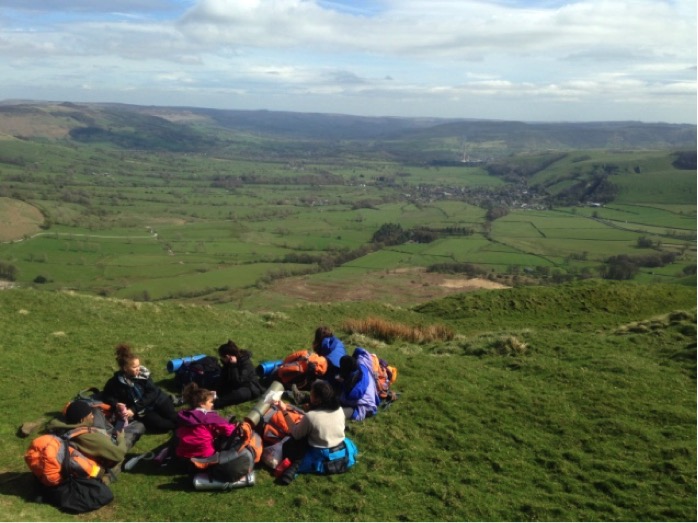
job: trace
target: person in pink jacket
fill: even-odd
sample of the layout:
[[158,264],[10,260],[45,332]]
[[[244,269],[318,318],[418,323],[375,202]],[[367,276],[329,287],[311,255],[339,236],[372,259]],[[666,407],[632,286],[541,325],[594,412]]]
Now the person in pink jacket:
[[[194,474],[201,471],[203,467],[208,475],[217,482],[233,482],[252,472],[254,465],[254,456],[247,447],[240,449],[228,447],[225,443],[236,429],[237,425],[230,422],[213,410],[213,403],[215,399],[215,392],[201,388],[195,383],[191,383],[183,390],[183,397],[191,408],[177,412],[176,445],[175,455],[190,462],[190,471]],[[249,480],[253,485],[254,479]]]
[[216,451],[216,441],[220,438],[226,438],[231,435],[236,426],[218,414],[213,408],[215,393],[206,389],[200,388],[195,382],[186,386],[183,392],[183,398],[192,408],[179,411],[177,415],[177,425],[176,434],[178,442],[176,449],[176,455],[181,458],[204,458],[213,455]]

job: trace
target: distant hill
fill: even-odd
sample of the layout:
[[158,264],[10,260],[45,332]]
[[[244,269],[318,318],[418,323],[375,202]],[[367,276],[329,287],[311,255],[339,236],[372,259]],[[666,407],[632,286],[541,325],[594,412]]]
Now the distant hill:
[[317,142],[337,145],[340,141],[345,148],[360,147],[362,151],[379,150],[411,161],[458,160],[461,148],[491,147],[493,143],[498,154],[522,151],[616,148],[625,149],[659,148],[690,149],[696,148],[696,125],[631,122],[551,123],[457,119],[378,117],[365,117],[337,114],[226,110],[189,107],[162,107],[96,103],[82,104],[21,101],[0,103],[0,135],[25,139],[56,139],[87,143],[100,143],[126,149],[164,150],[201,152],[225,147],[250,135],[267,140],[260,148],[264,148],[277,141]]

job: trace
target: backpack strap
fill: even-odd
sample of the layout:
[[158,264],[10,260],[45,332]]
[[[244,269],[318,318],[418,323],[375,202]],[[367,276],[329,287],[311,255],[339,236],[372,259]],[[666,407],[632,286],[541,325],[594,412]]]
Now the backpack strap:
[[74,438],[84,434],[93,433],[100,433],[100,429],[95,427],[82,426],[74,428],[61,436],[63,453],[61,461],[61,476],[64,478],[68,478],[72,477],[68,468],[68,464],[71,456],[70,448],[72,448],[78,452],[98,469],[98,473],[95,477],[90,474],[91,477],[101,478],[104,473],[105,469],[98,464],[95,460],[88,456],[83,455],[71,440]]

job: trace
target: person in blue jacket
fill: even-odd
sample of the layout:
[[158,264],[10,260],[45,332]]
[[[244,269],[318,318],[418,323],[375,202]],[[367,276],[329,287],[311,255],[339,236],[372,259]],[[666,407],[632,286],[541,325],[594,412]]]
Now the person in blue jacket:
[[380,401],[372,368],[371,355],[364,349],[358,346],[351,356],[347,355],[343,356],[340,361],[339,380],[341,384],[341,391],[339,400],[347,419],[361,421],[368,417],[375,415]]
[[341,358],[346,355],[345,347],[341,340],[337,338],[329,327],[325,326],[321,326],[316,329],[314,339],[312,344],[312,348],[315,353],[326,358],[328,365],[328,369],[325,375],[324,379],[334,386],[337,385],[335,378],[339,371],[339,367]]

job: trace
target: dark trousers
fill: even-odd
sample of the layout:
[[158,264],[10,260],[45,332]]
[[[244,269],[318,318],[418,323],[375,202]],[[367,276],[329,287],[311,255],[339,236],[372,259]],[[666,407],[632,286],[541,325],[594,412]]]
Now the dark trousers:
[[214,409],[219,409],[231,405],[235,405],[249,401],[259,396],[259,394],[253,391],[248,387],[241,387],[224,393],[219,394],[219,395],[214,402]]
[[302,438],[297,440],[291,437],[283,443],[282,454],[284,458],[288,458],[292,462],[300,461],[304,457],[308,450],[309,446],[307,438]]
[[146,427],[149,432],[158,432],[162,433],[174,430],[177,426],[176,422],[177,414],[171,397],[163,395],[163,399],[159,400],[156,404],[151,407],[146,409],[145,412],[139,419]]

